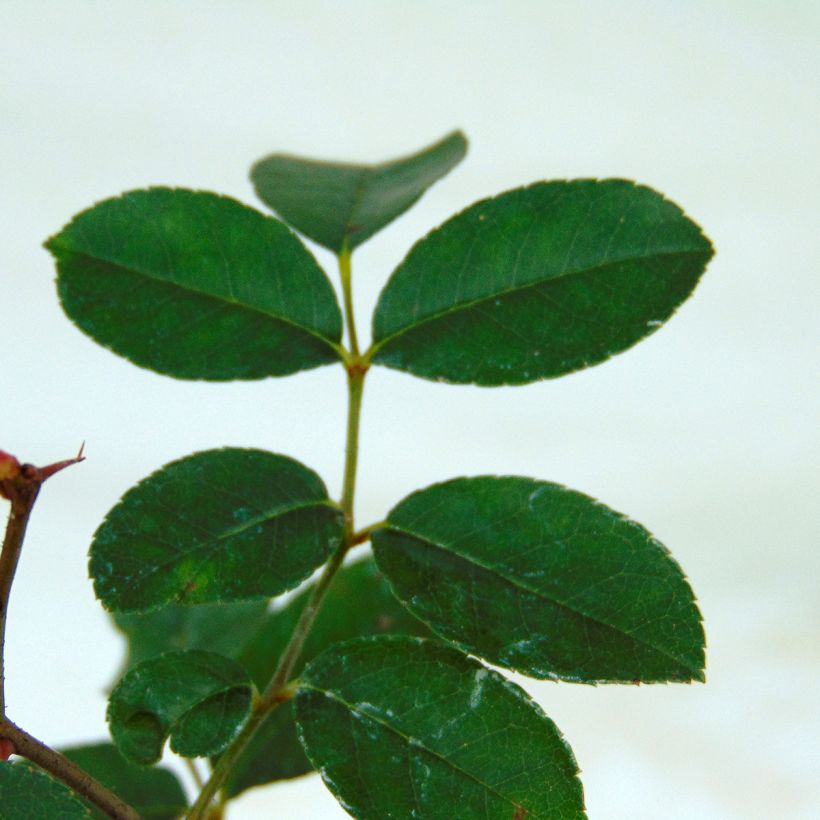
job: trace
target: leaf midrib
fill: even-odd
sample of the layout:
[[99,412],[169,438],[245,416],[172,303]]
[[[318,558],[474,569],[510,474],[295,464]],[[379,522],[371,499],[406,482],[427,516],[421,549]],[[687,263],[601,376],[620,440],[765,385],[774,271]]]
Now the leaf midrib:
[[359,173],[351,196],[348,210],[342,226],[342,233],[339,252],[344,248],[345,244],[350,245],[350,237],[356,232],[351,230],[351,225],[356,225],[353,219],[362,203],[366,192],[369,188],[375,170],[379,166],[372,166],[364,165],[358,167]]
[[[303,680],[299,683],[299,688],[316,692],[335,701],[353,713],[376,723],[391,732],[405,742],[408,748],[420,748],[459,774],[477,784],[517,810],[521,805],[504,795],[488,784],[483,782],[477,777],[458,766],[440,753],[433,750],[421,739],[406,734],[396,727],[371,712],[358,709],[355,705],[348,702],[334,691],[319,686]],[[528,816],[548,818],[552,815],[533,814],[528,808]]]
[[277,321],[301,331],[321,341],[335,351],[338,356],[342,358],[342,348],[341,344],[324,335],[319,331],[297,322],[285,316],[265,310],[253,305],[176,282],[155,276],[138,267],[125,265],[101,255],[94,255],[71,248],[61,244],[58,240],[52,240],[50,247],[66,255],[81,259],[104,263],[111,266],[120,271],[144,278],[170,288],[210,299],[218,303],[225,304],[237,309],[264,316],[267,319]]
[[[341,169],[355,172],[355,179],[344,214],[340,221],[341,229],[341,235],[330,250],[338,254],[343,248],[345,243],[350,244],[350,240],[358,231],[351,230],[351,226],[355,226],[359,224],[355,218],[367,194],[372,187],[372,183],[379,173],[397,164],[397,161],[388,161],[374,165],[325,161],[305,160],[300,157],[287,155],[280,155],[282,159],[289,160],[334,170]],[[299,184],[294,186],[302,191],[312,191],[311,185]],[[356,243],[353,249],[361,243]]]
[[[428,155],[429,147],[410,156],[373,165],[358,166],[361,172],[355,186],[348,214],[343,231],[343,242],[348,241],[358,232],[349,230],[351,226],[359,225],[358,213],[367,196],[372,192],[374,184],[386,177],[392,171],[396,169],[402,169],[413,162]],[[419,192],[415,193],[406,205],[405,209],[413,205],[442,175],[439,175]],[[398,215],[395,215],[379,226],[383,217],[379,216],[375,221],[378,226],[377,231],[396,219]],[[439,148],[453,135],[449,135],[441,140],[438,144],[430,147]]]
[[515,286],[445,308],[402,327],[381,338],[374,340],[369,352],[370,358],[374,357],[380,349],[401,335],[414,331],[422,326],[463,310],[467,310],[509,295],[541,287],[560,283],[568,276],[581,276],[602,272],[611,267],[641,261],[656,260],[669,257],[681,257],[706,255],[707,251],[697,250],[682,250],[680,251],[669,251],[647,255],[626,257],[582,269],[570,269],[538,281]]
[[[363,172],[357,181],[351,203],[348,219],[345,224],[343,241],[353,234],[348,230],[350,224],[358,224],[350,221],[356,214],[364,198],[364,193],[372,190],[373,183],[379,180],[380,175],[399,169],[403,169],[414,162],[420,160],[424,160],[435,154],[437,159],[442,147],[446,146],[461,133],[457,130],[446,135],[436,142],[412,154],[376,164],[355,166]],[[420,199],[433,184],[439,180],[458,164],[460,158],[455,164],[451,164],[443,173],[437,173],[435,178],[419,191],[412,196],[405,209],[411,206]],[[394,216],[375,230],[378,230],[396,219],[398,215]]]
[[694,678],[699,670],[693,669],[690,662],[643,638],[626,631],[595,616],[576,608],[569,604],[530,586],[526,582],[511,578],[496,567],[489,566],[470,555],[466,555],[446,545],[434,541],[427,535],[423,535],[391,524],[386,529],[409,536],[422,543],[436,548],[465,562],[485,571],[518,590],[526,592],[554,605],[560,606],[574,615],[584,618],[624,635],[635,642],[643,645],[681,665],[684,669],[691,673]]

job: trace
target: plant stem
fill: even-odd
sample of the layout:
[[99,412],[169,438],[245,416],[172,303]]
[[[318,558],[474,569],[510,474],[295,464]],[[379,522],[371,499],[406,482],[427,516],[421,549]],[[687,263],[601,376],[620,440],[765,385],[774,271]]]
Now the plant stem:
[[140,820],[138,813],[81,768],[58,752],[50,748],[5,718],[0,723],[0,737],[10,740],[14,746],[15,753],[35,763],[63,782],[84,798],[92,803],[114,820]]
[[370,525],[354,533],[352,537],[352,546],[362,544],[370,540],[372,534],[375,530],[387,527],[387,521],[383,520]]
[[5,719],[5,636],[9,599],[29,519],[42,484],[49,478],[67,467],[83,461],[84,444],[75,458],[56,462],[40,468],[30,464],[20,465],[16,458],[0,451],[1,462],[5,469],[0,475],[0,496],[12,502],[0,557],[0,718]]
[[0,717],[5,717],[5,679],[4,644],[9,598],[28,522],[40,487],[39,482],[28,485],[22,485],[21,490],[13,497],[0,559]]
[[345,466],[341,504],[345,520],[345,537],[346,547],[350,546],[355,532],[354,523],[354,502],[358,460],[360,419],[364,382],[366,370],[361,370],[355,365],[348,370],[348,417],[347,424]]
[[345,459],[341,505],[344,517],[344,530],[342,542],[326,564],[299,619],[274,673],[264,692],[256,701],[248,720],[238,735],[216,763],[210,778],[202,790],[188,815],[189,820],[205,820],[212,803],[236,761],[268,714],[280,704],[291,699],[293,693],[288,687],[289,680],[330,586],[348,551],[358,540],[354,525],[354,507],[361,411],[364,382],[368,367],[361,362],[355,327],[350,289],[350,254],[345,244],[339,256],[339,266],[344,294],[345,310],[352,355],[345,365],[347,370],[348,402]]
[[185,764],[191,774],[197,788],[202,789],[205,784],[201,774],[198,769],[194,760],[190,758],[183,758]]
[[[5,475],[0,483],[0,495],[12,502],[0,558],[0,739],[8,741],[13,748],[12,753],[27,758],[63,782],[114,820],[141,820],[136,811],[76,764],[29,734],[6,717],[5,710],[4,642],[9,599],[29,519],[43,482],[64,468],[83,460],[83,447],[77,457],[38,468],[28,464],[20,465],[13,459],[18,468],[10,475]],[[4,453],[7,466],[10,459]]]

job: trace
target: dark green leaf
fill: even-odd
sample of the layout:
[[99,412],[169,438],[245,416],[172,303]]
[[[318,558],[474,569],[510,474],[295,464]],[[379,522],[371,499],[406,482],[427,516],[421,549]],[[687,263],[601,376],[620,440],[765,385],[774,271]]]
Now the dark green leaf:
[[217,380],[250,379],[279,376],[337,361],[342,327],[340,310],[331,284],[308,251],[283,224],[229,198],[209,193],[180,189],[155,188],[130,192],[98,204],[80,214],[45,244],[57,260],[59,293],[66,314],[91,338],[137,364],[178,378]]
[[[397,601],[372,558],[368,557],[345,566],[334,580],[305,645],[294,675],[298,674],[303,665],[332,644],[355,637],[385,633],[419,634],[427,632],[426,628]],[[229,796],[233,796],[253,786],[298,776],[313,770],[298,740],[291,705],[286,703],[268,717],[232,770],[223,790]],[[313,590],[311,586],[285,606],[271,613],[241,654],[240,659],[260,689],[267,684],[301,614]]]
[[[113,744],[99,743],[94,745],[79,746],[62,750],[63,754],[74,762],[135,809],[144,820],[173,820],[183,814],[187,806],[186,797],[178,780],[170,770],[163,768],[148,768],[128,762]],[[91,816],[98,820],[106,820],[107,815],[90,805]]]
[[291,703],[285,703],[267,716],[228,774],[222,791],[226,797],[234,797],[253,787],[301,776],[311,772],[313,768],[305,755],[298,737]]
[[128,654],[125,665],[125,671],[144,661],[171,650],[203,649],[234,658],[238,657],[249,634],[253,633],[266,616],[268,608],[268,600],[262,599],[229,603],[203,604],[194,606],[182,604],[169,604],[159,609],[147,612],[115,613],[113,619],[128,641]]
[[460,478],[417,492],[400,503],[388,516],[388,529],[373,532],[375,557],[399,596],[419,618],[456,645],[491,662],[536,677],[585,682],[680,681],[703,680],[704,638],[700,615],[691,590],[681,570],[665,548],[641,526],[588,497],[554,484],[516,477]]
[[423,817],[427,820],[542,818],[569,820],[584,817],[583,797],[575,760],[556,727],[519,687],[454,650],[434,642],[404,637],[361,638],[326,651],[305,670],[294,702],[301,737],[307,753],[333,793],[351,815],[364,819]]
[[395,272],[381,294],[374,317],[374,362],[430,379],[484,385],[521,384],[558,376],[598,363],[632,346],[660,326],[691,293],[712,254],[711,244],[680,209],[655,191],[623,180],[542,182],[477,203],[419,241]]
[[454,132],[414,155],[376,165],[361,165],[317,161],[283,154],[274,154],[259,161],[252,167],[251,178],[258,196],[287,222],[307,236],[338,254],[345,244],[352,250],[411,207],[431,185],[450,171],[466,155],[467,141],[460,132]]
[[214,653],[193,650],[182,652],[173,652],[145,662],[132,669],[115,688],[110,698],[107,716],[112,736],[122,754],[130,760],[145,765],[153,764],[160,759],[165,740],[170,736],[172,749],[184,757],[216,755],[229,744],[248,716],[251,707],[252,685],[245,670],[237,662]]
[[74,795],[70,789],[39,770],[27,765],[13,764],[9,762],[0,762],[0,816],[5,820],[88,820],[91,816],[86,807]]
[[90,571],[98,597],[108,609],[116,611],[151,609],[176,600],[189,604],[274,596],[295,586],[325,560],[342,539],[343,521],[340,509],[329,500],[322,480],[312,471],[292,459],[258,450],[223,449],[201,452],[169,464],[128,491],[108,515],[95,535],[91,548]]

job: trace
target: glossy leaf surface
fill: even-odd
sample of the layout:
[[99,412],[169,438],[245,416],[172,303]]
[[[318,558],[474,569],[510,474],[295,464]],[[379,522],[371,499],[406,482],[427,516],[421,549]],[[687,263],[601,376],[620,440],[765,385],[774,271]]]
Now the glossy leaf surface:
[[[334,580],[308,638],[294,675],[298,675],[305,664],[332,644],[356,637],[386,633],[401,634],[427,634],[427,629],[398,602],[390,590],[389,585],[370,556],[343,567]],[[291,704],[283,704],[269,716],[233,768],[224,787],[225,793],[232,796],[256,785],[306,774],[313,768],[304,753],[298,739]],[[285,606],[271,613],[242,652],[240,660],[260,689],[267,684],[307,601],[313,590],[311,586]]]
[[[62,750],[63,754],[82,768],[136,810],[144,820],[173,820],[182,816],[187,806],[187,800],[180,784],[175,775],[169,770],[161,767],[149,768],[129,762],[119,751],[115,745],[108,743],[85,745]],[[89,804],[90,815],[97,820],[105,820],[108,816]]]
[[295,235],[281,223],[234,200],[211,193],[181,189],[153,188],[133,191],[102,202],[81,213],[46,245],[57,261],[59,294],[65,312],[88,336],[136,364],[177,378],[217,380],[250,379],[283,375],[337,361],[342,327],[341,315],[333,289],[317,263]]
[[578,180],[540,183],[476,203],[418,242],[395,272],[381,294],[373,320],[374,362],[430,379],[484,385],[521,384],[562,375],[595,364],[625,350],[658,328],[691,293],[713,252],[710,243],[678,207],[653,190],[622,180]]
[[128,491],[108,515],[96,533],[91,547],[90,570],[98,597],[109,610],[120,611],[151,609],[173,601],[191,604],[274,596],[296,586],[327,558],[343,537],[342,512],[329,500],[322,480],[312,471],[290,458],[257,450],[227,449],[204,451],[169,464]]
[[459,163],[466,153],[467,141],[460,132],[454,132],[414,155],[376,165],[363,165],[319,161],[282,154],[274,154],[259,161],[252,167],[251,178],[259,197],[293,227],[323,246],[337,253],[341,251],[345,243],[352,250],[412,206],[429,187]]
[[91,816],[88,810],[69,788],[43,772],[28,765],[14,764],[7,762],[0,762],[0,816],[9,820],[88,820]]
[[252,686],[246,672],[238,663],[214,653],[192,650],[184,652],[173,652],[142,663],[127,673],[111,694],[107,715],[112,736],[122,754],[131,761],[145,765],[153,764],[160,759],[165,741],[170,735],[172,749],[184,757],[216,755],[228,745],[248,716],[251,706]]
[[446,820],[544,818],[569,820],[584,817],[583,798],[575,761],[557,728],[520,688],[471,659],[436,642],[404,637],[380,637],[355,640],[328,650],[305,669],[295,700],[295,708],[304,747],[326,784],[349,813],[358,818],[419,817]]
[[388,528],[373,533],[374,555],[400,598],[441,636],[488,661],[539,678],[553,678],[584,682],[642,682],[703,680],[704,638],[700,615],[691,590],[677,562],[643,527],[588,497],[555,484],[514,477],[460,478],[417,492],[400,503],[388,515]]

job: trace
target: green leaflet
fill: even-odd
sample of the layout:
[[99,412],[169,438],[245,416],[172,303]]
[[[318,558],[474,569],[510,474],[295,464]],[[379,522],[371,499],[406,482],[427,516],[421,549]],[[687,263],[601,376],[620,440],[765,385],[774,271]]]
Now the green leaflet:
[[[376,557],[346,566],[337,577],[307,639],[287,690],[268,695],[294,698],[269,714],[219,786],[225,800],[263,783],[298,776],[316,768],[347,811],[359,818],[584,818],[583,794],[574,757],[555,726],[522,690],[465,653],[536,677],[589,683],[703,680],[705,642],[697,603],[679,566],[645,529],[584,495],[550,483],[517,477],[459,478],[409,495],[371,533]],[[615,179],[542,182],[474,204],[416,243],[382,291],[373,319],[373,345],[360,358],[350,315],[351,354],[341,345],[342,317],[334,290],[312,256],[287,226],[224,196],[180,189],[155,188],[127,193],[88,208],[46,243],[57,263],[59,293],[66,313],[89,336],[135,363],[178,378],[222,380],[273,377],[342,360],[352,381],[345,500],[352,503],[362,379],[373,362],[435,380],[484,385],[521,384],[562,375],[604,361],[654,332],[692,292],[712,254],[711,243],[677,206],[647,187]],[[185,811],[185,796],[173,774],[143,767],[160,759],[166,739],[181,756],[220,758],[247,720],[255,692],[268,683],[315,586],[269,612],[269,599],[300,584],[341,545],[345,532],[342,512],[316,474],[292,459],[258,450],[223,449],[198,453],[165,466],[127,492],[95,534],[89,563],[97,594],[129,640],[128,670],[111,694],[108,717],[117,747],[102,743],[66,752],[149,818],[171,820]],[[257,163],[250,174],[259,197],[299,231],[340,255],[345,305],[351,307],[349,253],[402,213],[464,157],[467,141],[456,131],[415,155],[378,165],[338,164],[273,154]],[[50,779],[22,784],[0,763],[0,817],[22,805],[25,819],[95,817]],[[452,645],[400,634],[426,631],[426,624]]]
[[69,788],[39,770],[24,764],[13,764],[9,762],[0,762],[0,816],[6,820],[88,820],[92,817],[88,810]]
[[236,662],[214,653],[191,650],[183,652],[172,652],[142,663],[126,674],[111,694],[107,716],[112,736],[120,751],[127,759],[145,765],[153,764],[160,759],[165,740],[170,736],[172,749],[184,757],[212,756],[223,750],[234,737],[249,714],[251,706],[252,685],[244,669]]
[[463,133],[456,131],[414,155],[376,165],[360,165],[317,161],[283,154],[275,154],[258,161],[251,170],[251,178],[258,196],[287,222],[305,235],[337,254],[346,246],[352,250],[411,207],[429,187],[459,163],[466,153],[467,143]]
[[[397,601],[372,558],[368,556],[342,568],[333,583],[306,642],[294,675],[298,675],[304,665],[330,645],[355,637],[386,633],[427,634],[426,628]],[[313,767],[305,756],[298,739],[291,704],[283,704],[269,716],[233,768],[223,790],[231,797],[253,786],[301,775],[311,771]],[[267,684],[295,626],[297,621],[313,590],[312,585],[283,607],[270,614],[244,648],[239,659],[260,689]]]
[[[173,820],[182,816],[187,806],[187,800],[180,784],[175,775],[169,770],[161,767],[149,768],[129,762],[114,745],[107,742],[62,749],[63,754],[90,774],[136,810],[144,820]],[[107,815],[89,804],[90,815],[97,820],[106,820]]]
[[516,477],[458,478],[420,491],[406,498],[389,513],[387,527],[372,534],[375,557],[401,600],[443,638],[494,663],[535,677],[584,682],[646,682],[703,680],[704,638],[700,614],[682,571],[663,546],[642,527],[588,497],[554,484]]
[[[313,584],[295,598],[272,612],[267,613],[267,600],[192,606],[174,603],[146,613],[117,613],[114,619],[128,640],[128,669],[170,650],[195,649],[209,650],[238,660],[249,673],[260,690],[266,685],[301,613],[313,589]],[[361,635],[397,632],[411,634],[426,633],[426,628],[397,601],[371,556],[344,566],[336,577],[303,651],[296,673],[308,661],[332,643]],[[283,704],[268,717],[232,769],[224,788],[226,795],[234,796],[253,786],[303,775],[313,770],[298,740],[291,705]]]
[[484,385],[521,384],[562,375],[595,364],[625,350],[658,328],[691,293],[713,252],[710,243],[677,206],[649,188],[623,180],[578,180],[538,183],[476,203],[418,242],[394,273],[381,294],[374,316],[372,361],[429,379]]
[[98,598],[111,611],[147,610],[175,601],[191,604],[274,596],[296,586],[324,561],[341,541],[343,530],[342,512],[328,497],[323,481],[312,471],[290,458],[261,451],[228,448],[201,452],[169,464],[130,489],[108,515],[96,533],[91,547],[90,571]]
[[571,820],[584,817],[583,797],[574,757],[554,724],[523,691],[497,673],[437,642],[405,637],[362,638],[332,648],[311,663],[303,673],[294,703],[300,734],[307,753],[327,785],[348,812],[361,820],[418,817],[426,820],[540,818]]
[[59,294],[66,314],[90,337],[136,364],[182,379],[233,380],[285,375],[339,360],[342,318],[333,289],[311,254],[283,224],[225,196],[183,189],[153,188],[129,192],[98,204],[80,214],[46,244],[57,262]]

